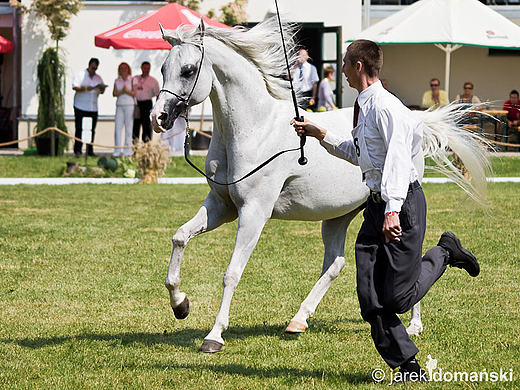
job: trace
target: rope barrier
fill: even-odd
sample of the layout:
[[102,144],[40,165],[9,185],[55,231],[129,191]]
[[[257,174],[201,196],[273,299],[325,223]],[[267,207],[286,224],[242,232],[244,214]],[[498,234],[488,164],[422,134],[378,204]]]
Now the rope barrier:
[[[0,143],[0,147],[6,146],[26,141],[37,137],[43,134],[53,130],[66,136],[71,139],[81,142],[83,142],[82,140],[65,132],[58,128],[54,127],[49,127],[31,136],[25,138],[4,143]],[[90,142],[84,144],[99,147],[116,149],[133,148],[137,148],[137,145],[127,146],[111,146],[98,144]],[[180,134],[186,130],[183,129],[181,130],[162,139],[162,140],[166,140]],[[210,135],[195,129],[189,129],[195,132],[211,139],[213,137]]]
[[[63,131],[55,127],[49,127],[29,137],[4,143],[0,143],[0,147],[6,146],[26,141],[30,139],[33,139],[49,131],[53,130],[58,132],[72,139],[77,141],[82,142],[82,140]],[[136,148],[136,145],[128,146],[111,146],[98,144],[90,142],[85,144],[90,145],[98,147],[118,149],[128,148],[129,147]],[[511,147],[520,147],[520,144],[516,144],[503,142],[487,139],[488,142],[494,144],[502,146]],[[213,137],[199,130],[193,129],[189,129],[201,135],[210,139]],[[186,130],[182,129],[175,133],[168,136],[169,137],[162,138],[162,140],[166,140],[180,134]]]

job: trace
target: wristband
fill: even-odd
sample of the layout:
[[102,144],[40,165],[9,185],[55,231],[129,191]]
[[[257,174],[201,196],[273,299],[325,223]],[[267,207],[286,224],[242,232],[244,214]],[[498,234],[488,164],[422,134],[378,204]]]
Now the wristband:
[[400,214],[396,211],[390,211],[392,212],[387,212],[385,213],[385,217],[390,216],[398,215]]

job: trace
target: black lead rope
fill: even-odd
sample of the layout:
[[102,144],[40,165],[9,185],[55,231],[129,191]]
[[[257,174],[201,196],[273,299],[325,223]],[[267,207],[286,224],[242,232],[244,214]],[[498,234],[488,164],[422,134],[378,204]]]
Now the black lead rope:
[[184,155],[187,162],[197,171],[201,174],[208,180],[216,184],[221,185],[227,186],[235,184],[247,178],[255,173],[264,167],[268,164],[273,160],[284,153],[296,151],[300,150],[300,148],[296,148],[292,149],[284,150],[277,153],[251,171],[241,178],[235,181],[227,183],[223,183],[215,180],[208,176],[191,161],[188,156],[190,147],[190,140],[189,125],[186,117],[187,124],[185,141],[184,148]]

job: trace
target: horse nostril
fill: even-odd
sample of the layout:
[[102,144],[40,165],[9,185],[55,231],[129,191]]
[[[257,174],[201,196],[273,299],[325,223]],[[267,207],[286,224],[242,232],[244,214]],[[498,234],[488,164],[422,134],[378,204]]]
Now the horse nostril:
[[158,117],[159,120],[166,120],[168,116],[169,115],[165,112],[162,112]]

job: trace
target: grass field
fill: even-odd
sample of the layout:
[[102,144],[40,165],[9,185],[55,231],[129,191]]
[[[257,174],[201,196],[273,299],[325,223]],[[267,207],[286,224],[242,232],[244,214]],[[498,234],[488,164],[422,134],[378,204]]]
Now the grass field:
[[[0,177],[61,177],[66,168],[66,161],[76,161],[80,165],[85,165],[84,158],[77,158],[64,156],[51,158],[39,156],[4,156],[0,158]],[[518,157],[491,157],[490,159],[493,169],[493,176],[498,177],[520,177],[520,153]],[[187,177],[200,176],[197,172],[187,164],[183,157],[172,157],[163,176],[168,177]],[[205,156],[191,156],[190,158],[199,168],[204,169]],[[104,176],[117,177],[123,177],[123,171],[120,166],[116,172],[104,172]],[[98,158],[88,158],[86,167],[96,167]],[[426,171],[425,176],[436,177],[440,173]],[[137,169],[134,161],[131,167]],[[122,161],[129,163],[127,159]]]
[[[192,311],[186,320],[174,320],[164,283],[171,249],[171,237],[179,226],[193,216],[207,194],[208,186],[114,185],[22,186],[0,186],[0,389],[351,389],[386,388],[390,372],[373,347],[368,326],[360,317],[355,288],[353,244],[361,219],[358,215],[347,235],[347,265],[319,306],[307,332],[299,336],[284,335],[284,329],[320,274],[322,253],[319,223],[269,221],[232,301],[229,329],[223,334],[226,341],[223,353],[213,355],[201,354],[196,351],[211,328],[220,303],[223,276],[234,245],[235,222],[192,240],[185,251],[180,284],[192,302]],[[514,382],[471,382],[431,383],[410,388],[498,388],[515,389],[520,387],[520,336],[519,332],[520,296],[518,183],[490,184],[491,209],[488,214],[461,202],[461,191],[451,184],[424,184],[430,210],[425,247],[434,246],[443,230],[454,230],[480,260],[482,272],[475,280],[459,269],[449,269],[423,300],[424,333],[414,339],[421,351],[418,357],[423,366],[429,354],[443,371],[487,372],[512,369]],[[373,382],[370,372],[381,367],[388,377],[380,385]]]

